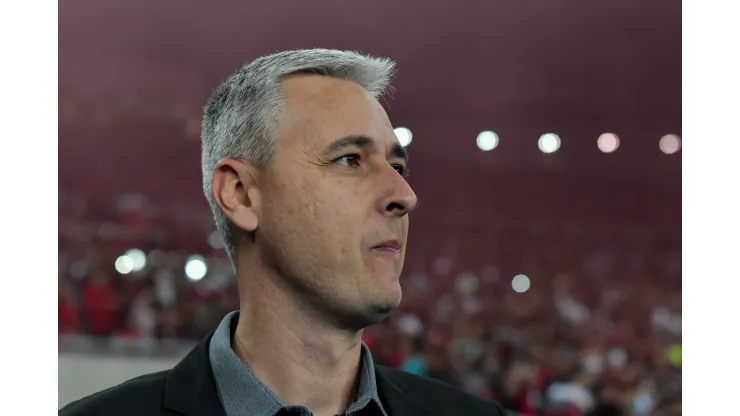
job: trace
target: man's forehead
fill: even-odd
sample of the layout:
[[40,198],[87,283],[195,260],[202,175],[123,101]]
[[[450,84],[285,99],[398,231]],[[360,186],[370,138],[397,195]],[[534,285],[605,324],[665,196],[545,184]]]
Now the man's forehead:
[[327,145],[336,139],[350,135],[364,135],[373,137],[378,144],[392,144],[396,139],[386,113],[378,101],[357,84],[350,81],[315,75],[302,75],[288,78],[283,83],[286,102],[283,130],[288,140],[300,139],[306,144],[314,146]]

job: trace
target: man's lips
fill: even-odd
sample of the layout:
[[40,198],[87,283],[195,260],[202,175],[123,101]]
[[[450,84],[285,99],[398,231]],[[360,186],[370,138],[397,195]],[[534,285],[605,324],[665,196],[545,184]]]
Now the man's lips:
[[371,250],[380,251],[394,253],[400,253],[403,244],[400,240],[392,239],[391,240],[387,240],[373,246]]

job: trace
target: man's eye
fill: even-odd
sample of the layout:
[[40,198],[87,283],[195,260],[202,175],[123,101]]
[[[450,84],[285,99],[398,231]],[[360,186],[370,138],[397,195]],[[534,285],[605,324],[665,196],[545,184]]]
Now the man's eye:
[[335,160],[336,161],[334,162],[347,167],[355,167],[359,166],[360,158],[360,156],[355,154],[349,154],[351,155],[346,155],[339,158]]
[[400,174],[398,175],[405,176],[407,173],[407,169],[402,165],[401,165],[396,164],[391,166]]

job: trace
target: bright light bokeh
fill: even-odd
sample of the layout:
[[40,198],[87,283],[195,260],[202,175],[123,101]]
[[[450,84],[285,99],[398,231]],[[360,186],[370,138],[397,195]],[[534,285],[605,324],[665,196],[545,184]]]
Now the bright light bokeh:
[[404,147],[408,146],[412,142],[413,138],[413,134],[412,134],[411,130],[405,127],[398,127],[393,130],[400,144]]
[[142,250],[134,248],[135,249],[128,250],[124,255],[132,260],[132,272],[136,272],[140,271],[146,267],[147,261],[147,256]]
[[672,154],[678,152],[681,148],[682,142],[681,138],[677,135],[673,134],[669,134],[662,137],[659,143],[659,146],[662,152],[666,154]]
[[531,284],[529,277],[523,274],[520,274],[515,276],[512,280],[512,287],[515,292],[520,293],[524,293],[530,288]]
[[598,138],[597,143],[598,147],[601,151],[605,153],[609,153],[613,152],[617,150],[620,144],[619,138],[616,134],[612,133],[604,133]]
[[544,153],[553,153],[557,151],[560,147],[561,141],[558,135],[553,133],[547,133],[542,135],[539,139],[538,144],[539,149]]
[[121,274],[128,274],[132,272],[134,268],[134,261],[130,257],[126,255],[121,255],[123,256],[118,257],[114,265],[117,272]]
[[495,132],[491,131],[483,131],[478,134],[476,141],[478,148],[483,151],[488,151],[492,150],[498,146],[499,140],[498,136]]
[[196,255],[191,255],[187,260],[185,266],[185,273],[188,279],[192,281],[198,281],[204,278],[207,273],[207,266],[202,256]]

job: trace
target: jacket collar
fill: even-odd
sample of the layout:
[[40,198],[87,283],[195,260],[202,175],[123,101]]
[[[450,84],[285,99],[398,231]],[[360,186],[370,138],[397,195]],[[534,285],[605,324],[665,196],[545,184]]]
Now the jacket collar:
[[[186,416],[226,416],[225,412],[218,395],[217,388],[209,358],[209,346],[213,333],[203,340],[181,361],[169,372],[165,385],[163,401],[163,407],[167,410]],[[384,408],[390,416],[420,416],[431,415],[432,411],[412,395],[406,394],[409,386],[397,376],[397,371],[383,366],[375,365],[376,379],[379,395]]]
[[180,362],[170,371],[167,377],[164,391],[163,408],[187,416],[226,416],[220,401],[208,354],[208,347],[212,334],[203,340]]
[[432,414],[432,410],[423,403],[418,400],[414,395],[406,394],[409,388],[407,384],[397,376],[399,370],[393,370],[383,366],[376,365],[377,384],[380,398],[389,416],[424,416]]

